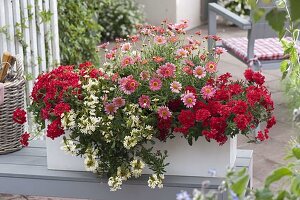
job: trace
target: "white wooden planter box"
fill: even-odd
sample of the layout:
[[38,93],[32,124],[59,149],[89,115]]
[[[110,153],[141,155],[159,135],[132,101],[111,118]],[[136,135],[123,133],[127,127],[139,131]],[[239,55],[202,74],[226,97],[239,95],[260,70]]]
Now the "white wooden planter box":
[[[233,167],[236,159],[237,149],[237,143],[236,138],[230,140],[220,147],[215,141],[209,143],[201,136],[198,141],[193,143],[193,146],[190,146],[185,139],[178,136],[172,140],[168,140],[166,143],[160,142],[156,143],[155,149],[166,150],[168,151],[168,155],[167,162],[171,163],[166,169],[166,175],[193,176],[200,176],[207,177],[212,176],[211,171],[215,172],[215,177],[225,177],[228,167]],[[74,156],[67,154],[62,150],[60,149],[61,145],[62,137],[54,140],[48,138],[46,139],[47,149],[47,161],[48,169],[59,170],[86,171],[83,162],[83,158]],[[151,170],[145,169],[143,174],[151,174]]]

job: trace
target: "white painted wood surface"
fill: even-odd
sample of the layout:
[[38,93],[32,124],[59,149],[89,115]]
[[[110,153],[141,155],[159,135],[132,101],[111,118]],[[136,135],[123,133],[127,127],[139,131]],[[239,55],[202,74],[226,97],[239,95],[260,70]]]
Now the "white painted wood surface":
[[[59,52],[58,18],[57,9],[57,0],[0,0],[0,31],[0,55],[2,55],[4,51],[8,51],[14,55],[18,54],[22,56],[24,63],[25,70],[25,75],[30,75],[35,79],[40,73],[51,70],[60,63]],[[48,11],[52,13],[51,19],[49,22],[43,23],[40,14],[43,11]],[[26,97],[30,95],[33,85],[33,80],[27,82],[26,89]],[[50,47],[46,47],[45,43],[49,43]],[[22,37],[17,37],[18,35]]]

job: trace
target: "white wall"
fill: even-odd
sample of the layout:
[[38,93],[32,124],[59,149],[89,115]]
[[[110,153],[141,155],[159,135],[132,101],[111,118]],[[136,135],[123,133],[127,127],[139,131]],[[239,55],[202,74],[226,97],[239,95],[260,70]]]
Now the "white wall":
[[145,6],[144,9],[146,17],[146,20],[149,24],[158,25],[165,19],[166,19],[171,22],[174,23],[180,22],[180,20],[187,19],[189,22],[189,27],[190,29],[200,25],[201,24],[200,17],[200,4],[201,0],[135,0],[140,4]]
[[150,24],[155,25],[160,25],[163,20],[166,19],[171,22],[174,23],[176,22],[176,0],[135,0],[140,4],[145,6],[144,9],[146,17],[146,21]]
[[189,29],[191,29],[200,25],[201,24],[200,15],[200,6],[201,0],[176,0],[177,4],[177,8],[176,17],[178,23],[180,20],[187,19],[189,22]]

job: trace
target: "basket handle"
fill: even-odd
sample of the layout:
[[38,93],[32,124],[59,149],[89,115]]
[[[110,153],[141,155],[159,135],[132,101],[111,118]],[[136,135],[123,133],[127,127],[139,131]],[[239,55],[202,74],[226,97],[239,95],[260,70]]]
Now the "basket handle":
[[22,56],[18,54],[19,55],[14,56],[16,57],[16,74],[15,78],[17,79],[21,79],[23,76],[23,70],[24,72],[23,65],[23,61]]

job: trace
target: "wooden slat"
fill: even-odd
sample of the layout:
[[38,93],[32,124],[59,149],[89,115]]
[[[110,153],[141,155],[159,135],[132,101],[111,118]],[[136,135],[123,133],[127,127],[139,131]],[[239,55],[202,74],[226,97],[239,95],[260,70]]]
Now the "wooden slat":
[[[1,155],[0,160],[0,164],[4,164],[21,165],[39,166],[43,166],[46,167],[47,165],[47,161],[46,157],[34,156],[30,156],[22,155],[24,156],[6,155]],[[22,169],[22,166],[21,167]]]
[[14,34],[14,30],[13,17],[12,4],[11,0],[4,0],[6,13],[6,18],[7,30],[8,37],[7,41],[8,51],[13,55],[15,55],[15,49]]
[[[4,1],[2,0],[0,2],[0,27],[1,29],[6,27],[5,18],[6,18],[5,15],[6,15]],[[2,55],[4,51],[7,51],[7,38],[5,34],[6,33],[0,33],[0,54]]]
[[50,3],[50,10],[53,14],[51,22],[51,27],[53,39],[52,42],[52,46],[53,54],[54,64],[56,64],[56,65],[60,63],[60,59],[59,42],[58,24],[58,19],[57,4],[57,0],[51,0]]
[[[23,34],[23,39],[26,44],[26,48],[24,50],[24,59],[23,64],[24,62],[24,68],[25,74],[32,74],[31,61],[31,56],[30,33],[28,28],[25,28],[22,30]],[[27,0],[22,0],[20,1],[21,9],[21,16],[24,20],[24,25],[27,27],[29,27],[28,16],[27,4]],[[33,82],[31,81],[26,81],[26,102],[28,106],[29,104],[29,96],[33,86]]]
[[43,12],[43,2],[40,0],[37,2],[36,9],[36,14],[37,26],[39,31],[37,33],[37,40],[38,46],[37,44],[38,50],[38,57],[40,58],[40,62],[38,63],[39,67],[39,73],[43,72],[41,71],[46,71],[46,57],[45,50],[46,52],[45,45],[45,40],[44,23],[42,23],[42,20],[39,14],[42,10]]
[[[35,0],[28,0],[28,5],[26,5],[32,9],[28,9],[29,21],[30,38],[31,58],[31,64],[30,66],[32,69],[32,71],[35,79],[37,77],[39,73],[38,62],[38,57],[37,40],[37,36],[36,19],[35,4]],[[32,89],[31,87],[30,89]]]
[[[19,25],[17,28],[16,24],[18,23],[19,24],[21,23],[20,8],[20,4],[19,0],[16,0],[11,2],[14,4],[12,5],[13,7],[13,11],[14,25],[15,29],[14,30],[15,35],[16,33],[18,31],[16,30],[21,28]],[[18,40],[18,38],[15,38],[15,44],[16,50],[16,54],[18,54],[23,57],[23,49],[22,45]]]
[[[51,29],[51,25],[50,23],[46,23],[44,24],[45,36],[45,48],[48,49],[47,54],[47,62],[46,71],[50,71],[52,70],[53,62],[52,44]],[[50,5],[49,0],[45,0],[43,3],[43,7],[46,12],[50,11]]]
[[46,149],[44,148],[37,148],[27,147],[25,148],[24,146],[24,148],[18,151],[13,153],[14,156],[34,156],[45,157],[47,156],[46,151]]

